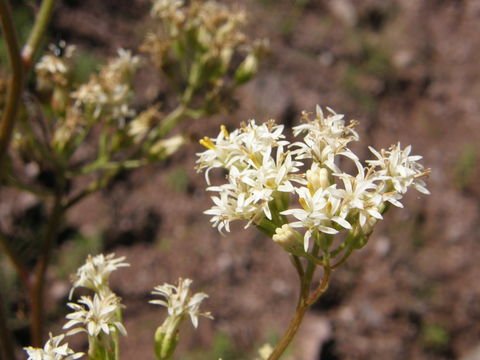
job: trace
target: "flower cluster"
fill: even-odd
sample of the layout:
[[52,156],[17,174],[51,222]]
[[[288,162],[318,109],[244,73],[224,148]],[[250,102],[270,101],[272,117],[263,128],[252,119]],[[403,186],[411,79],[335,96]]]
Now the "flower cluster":
[[71,299],[74,290],[79,287],[84,287],[101,294],[109,294],[110,291],[108,283],[111,273],[119,268],[131,266],[127,263],[123,262],[126,258],[124,257],[115,258],[115,254],[105,255],[101,254],[94,256],[88,255],[86,262],[77,271],[73,279],[73,283],[70,295]]
[[66,316],[69,321],[64,325],[64,329],[68,329],[78,324],[79,326],[69,331],[68,336],[79,332],[86,332],[91,337],[97,337],[102,333],[108,336],[112,333],[118,332],[125,336],[127,332],[119,319],[118,312],[121,306],[119,298],[114,294],[110,294],[106,296],[102,296],[96,293],[93,298],[86,296],[82,296],[78,303],[69,303],[68,306],[74,311]]
[[[308,252],[312,236],[320,246],[321,238],[326,238],[343,230],[349,233],[348,240],[365,241],[389,204],[401,207],[400,200],[410,186],[423,193],[429,194],[422,177],[430,172],[417,162],[422,157],[410,155],[411,146],[402,149],[399,143],[386,150],[377,151],[370,147],[376,159],[367,161],[365,167],[347,144],[360,139],[355,129],[356,121],[351,121],[347,124],[343,116],[328,108],[326,115],[318,105],[315,114],[302,113],[302,124],[293,128],[294,135],[303,137],[300,141],[290,143],[284,138],[282,125],[277,125],[272,121],[258,125],[252,120],[237,130],[230,133],[223,126],[216,139],[204,138],[199,142],[208,150],[198,154],[197,170],[206,169],[206,180],[210,184],[209,171],[214,168],[225,168],[228,173],[226,183],[206,188],[216,194],[212,198],[215,205],[204,213],[212,215],[212,226],[229,231],[229,222],[241,219],[247,220],[247,226],[253,223],[266,232],[290,252],[298,252],[298,238],[303,239],[304,252]],[[357,173],[353,175],[342,171],[340,167],[341,157],[353,163]],[[289,207],[289,201],[298,198],[298,207]],[[329,247],[332,241],[324,241],[322,246]]]
[[28,360],[74,360],[79,358],[83,356],[83,353],[76,353],[71,349],[69,348],[67,343],[60,345],[61,341],[64,339],[65,335],[61,335],[53,337],[51,333],[49,335],[49,340],[45,344],[43,349],[41,348],[26,347],[25,350],[28,355]]
[[122,307],[121,300],[117,295],[113,293],[109,286],[109,278],[112,272],[119,268],[129,266],[129,264],[124,262],[125,257],[114,258],[114,254],[105,255],[101,254],[93,257],[89,254],[85,264],[80,267],[73,279],[73,285],[69,296],[71,297],[74,290],[79,287],[86,287],[94,292],[93,296],[82,296],[77,303],[68,303],[67,306],[73,311],[65,316],[69,321],[64,325],[63,329],[70,329],[66,335],[71,335],[81,332],[86,332],[93,349],[90,349],[89,354],[96,352],[101,347],[107,349],[111,349],[115,347],[115,342],[118,341],[118,334],[127,335],[126,330],[121,322],[121,311]]
[[171,359],[179,340],[179,328],[186,316],[189,316],[194,327],[197,328],[198,324],[198,317],[201,316],[211,319],[213,318],[209,312],[200,312],[199,308],[202,301],[209,297],[204,293],[199,293],[191,294],[190,287],[192,280],[179,278],[178,287],[167,283],[154,288],[153,295],[159,295],[165,299],[159,300],[151,300],[150,303],[166,307],[169,315],[157,329],[154,336],[155,348],[155,353],[158,360],[166,360]]
[[95,120],[101,117],[106,121],[118,120],[122,122],[136,114],[129,104],[132,96],[132,77],[141,64],[141,59],[137,56],[133,56],[129,50],[119,49],[117,58],[113,59],[105,66],[101,70],[98,74],[92,75],[87,83],[82,85],[71,95],[76,101],[76,105],[84,108]]
[[152,292],[153,295],[158,295],[166,299],[164,300],[151,300],[150,303],[166,307],[168,312],[168,316],[176,322],[178,319],[182,319],[187,315],[189,316],[194,327],[197,328],[198,324],[198,317],[201,316],[212,319],[212,315],[208,312],[206,313],[200,312],[199,308],[202,301],[208,297],[208,295],[204,293],[196,293],[192,295],[190,292],[191,279],[184,279],[180,278],[178,282],[178,286],[171,285],[166,283],[162,285],[156,286]]
[[[269,45],[266,40],[250,40],[242,30],[246,23],[246,13],[238,8],[232,8],[218,1],[154,0],[150,16],[158,26],[155,30],[148,33],[141,49],[150,55],[152,61],[166,76],[173,88],[181,89],[180,100],[183,104],[192,103],[202,108],[196,110],[209,114],[225,106],[229,105],[234,88],[248,81],[257,71],[259,60],[267,54]],[[233,59],[244,59],[240,64]]]
[[57,45],[51,44],[49,47],[50,51],[41,57],[37,64],[35,66],[35,70],[37,77],[37,85],[40,90],[50,88],[54,85],[64,87],[68,85],[72,64],[73,57],[76,47],[72,45],[68,45],[62,40]]
[[[203,138],[200,143],[209,149],[200,154],[197,163],[197,169],[206,168],[206,179],[209,184],[209,171],[213,168],[222,167],[228,170],[228,183],[217,186],[211,186],[206,190],[218,192],[218,196],[211,197],[216,205],[205,212],[213,216],[211,221],[221,231],[224,227],[228,232],[230,221],[238,219],[248,219],[247,227],[252,222],[259,224],[264,216],[272,221],[272,215],[270,203],[274,200],[274,196],[280,192],[289,193],[295,190],[294,183],[305,183],[304,179],[297,173],[302,162],[295,160],[291,151],[285,151],[285,146],[289,144],[285,139],[282,125],[277,125],[272,121],[258,126],[252,119],[240,129],[229,133],[224,126],[216,139]],[[276,155],[272,154],[273,149],[276,149]]]
[[[215,1],[200,1],[194,0],[187,7],[184,0],[154,0],[151,12],[152,18],[162,21],[163,25],[163,35],[158,35],[151,33],[149,38],[147,38],[147,44],[153,41],[153,45],[157,43],[156,36],[160,36],[173,42],[174,38],[187,32],[196,33],[199,44],[198,45],[208,50],[211,54],[215,53],[219,54],[223,52],[223,56],[232,56],[225,50],[234,48],[247,42],[247,38],[244,33],[239,28],[244,25],[246,20],[246,15],[244,11],[232,11],[226,6]],[[151,49],[146,48],[149,52],[155,49]],[[155,58],[160,59],[161,55]]]

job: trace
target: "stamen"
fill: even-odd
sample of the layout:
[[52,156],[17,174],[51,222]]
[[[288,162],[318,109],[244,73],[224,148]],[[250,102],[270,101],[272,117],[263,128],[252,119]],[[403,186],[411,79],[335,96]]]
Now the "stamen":
[[304,210],[308,211],[310,210],[308,204],[307,204],[305,199],[303,198],[299,198],[299,202]]
[[222,134],[223,132],[224,137],[228,139],[229,138],[229,134],[228,130],[227,130],[225,125],[221,125],[221,127],[220,127]]
[[203,139],[199,140],[199,142],[200,144],[208,149],[213,150],[217,149],[215,145],[209,137],[204,137]]

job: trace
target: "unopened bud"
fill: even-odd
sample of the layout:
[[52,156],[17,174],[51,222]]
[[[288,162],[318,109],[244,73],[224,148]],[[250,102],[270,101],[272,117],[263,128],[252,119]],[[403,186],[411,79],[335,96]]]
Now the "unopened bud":
[[302,240],[301,239],[301,235],[295,230],[287,224],[285,224],[281,227],[276,229],[272,239],[286,251],[289,253],[296,255],[303,255],[305,252],[303,246]]
[[150,154],[157,156],[164,157],[168,157],[175,153],[178,149],[186,143],[185,137],[181,135],[177,135],[170,138],[157,141],[150,149]]
[[319,189],[324,189],[330,186],[329,174],[327,169],[314,166],[310,169],[306,171],[306,177],[310,188],[314,192]]
[[240,65],[237,70],[235,74],[235,81],[236,85],[240,85],[247,82],[254,76],[258,69],[258,59],[256,55],[251,52]]

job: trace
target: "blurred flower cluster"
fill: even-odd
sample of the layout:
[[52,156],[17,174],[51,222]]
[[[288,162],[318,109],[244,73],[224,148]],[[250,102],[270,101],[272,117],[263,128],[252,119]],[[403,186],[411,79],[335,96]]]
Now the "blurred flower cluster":
[[[68,333],[54,337],[50,333],[50,337],[43,348],[26,347],[25,350],[28,354],[30,360],[72,360],[82,357],[83,353],[76,353],[68,347],[67,343],[60,345],[64,338],[79,333],[85,333],[88,338],[88,359],[93,360],[119,360],[119,335],[127,336],[127,332],[123,324],[121,311],[123,307],[121,300],[112,290],[109,285],[109,278],[113,271],[130,265],[124,262],[125,257],[117,257],[113,254],[106,255],[100,254],[96,256],[89,255],[84,265],[79,268],[72,279],[73,285],[69,295],[71,299],[74,290],[78,288],[86,288],[94,294],[81,296],[76,302],[71,302],[66,305],[73,311],[66,315],[67,322],[63,327]],[[178,287],[167,283],[155,287],[152,294],[161,296],[163,300],[151,300],[150,303],[167,307],[167,316],[154,335],[154,348],[157,360],[165,360],[170,359],[180,339],[179,328],[186,316],[189,316],[194,327],[198,328],[198,316],[213,319],[209,312],[200,312],[200,304],[209,296],[204,293],[198,293],[192,294],[190,288],[193,280],[187,279],[179,279]]]
[[231,103],[233,90],[238,86],[249,80],[257,71],[259,59],[265,56],[268,51],[268,41],[264,39],[250,40],[242,30],[246,23],[246,13],[240,9],[230,8],[220,2],[212,1],[155,0],[151,13],[152,18],[160,23],[157,29],[148,34],[142,48],[145,52],[149,53],[154,63],[166,76],[173,88],[181,89],[180,101],[195,104],[195,114],[210,114]]
[[[64,184],[80,175],[94,174],[97,178],[78,194],[90,193],[106,186],[116,173],[124,169],[131,169],[164,159],[179,149],[188,139],[182,134],[170,135],[175,126],[183,121],[209,115],[228,108],[233,102],[234,90],[253,76],[257,71],[259,59],[266,53],[268,45],[265,40],[250,40],[242,31],[247,16],[241,9],[233,9],[214,1],[193,1],[189,2],[160,0],[153,2],[151,13],[153,19],[141,48],[150,55],[151,60],[171,86],[166,95],[168,106],[152,103],[140,109],[135,100],[135,78],[139,71],[149,66],[148,60],[125,49],[119,49],[116,57],[112,58],[90,75],[86,81],[78,83],[74,75],[78,66],[78,54],[75,46],[66,44],[64,40],[51,45],[35,66],[37,97],[26,102],[26,111],[22,113],[21,124],[14,135],[13,144],[25,163],[34,163],[40,172],[49,171],[59,178],[54,183]],[[25,189],[32,189],[24,184],[12,174],[14,179],[11,183]],[[80,150],[88,140],[94,146],[88,151]],[[35,117],[37,121],[27,120]]]
[[[303,111],[302,124],[293,128],[294,136],[302,138],[292,143],[288,142],[283,133],[284,127],[271,121],[258,125],[252,120],[230,133],[223,126],[216,139],[204,138],[199,142],[208,149],[198,155],[197,170],[206,169],[206,179],[210,184],[209,171],[214,168],[223,168],[227,170],[227,182],[216,186],[211,186],[206,189],[217,194],[211,197],[215,205],[204,213],[212,215],[211,222],[220,230],[230,231],[230,222],[242,219],[247,221],[247,226],[253,223],[289,252],[301,256],[307,256],[313,238],[320,248],[328,252],[333,243],[333,235],[343,231],[347,233],[340,248],[359,248],[365,244],[375,225],[390,204],[401,207],[400,200],[410,186],[423,193],[429,194],[422,178],[429,173],[418,161],[422,157],[410,155],[411,147],[401,148],[400,144],[393,145],[387,150],[378,151],[370,147],[375,159],[366,161],[365,166],[348,146],[350,142],[360,140],[353,121],[347,124],[343,116],[329,109],[326,115],[318,105],[314,115]],[[340,164],[355,169],[353,174],[341,169]]]

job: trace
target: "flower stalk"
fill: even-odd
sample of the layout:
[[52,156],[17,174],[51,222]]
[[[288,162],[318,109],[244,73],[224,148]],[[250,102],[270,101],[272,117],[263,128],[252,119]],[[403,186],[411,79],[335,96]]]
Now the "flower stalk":
[[31,67],[33,63],[33,60],[40,46],[42,38],[45,34],[47,26],[49,22],[54,8],[55,0],[43,0],[39,11],[36,17],[35,23],[27,41],[22,50],[22,57],[24,68],[28,71]]

